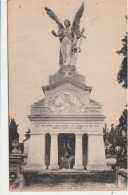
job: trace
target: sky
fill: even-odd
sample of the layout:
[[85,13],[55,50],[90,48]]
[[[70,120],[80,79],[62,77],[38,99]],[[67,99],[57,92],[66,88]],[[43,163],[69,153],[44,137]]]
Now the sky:
[[[14,117],[17,123],[19,124],[18,129],[20,136],[20,141],[24,140],[24,134],[30,126],[29,120],[26,116],[30,114],[30,106],[35,102],[45,98],[41,87],[48,84],[49,75],[55,74],[59,68],[59,53],[60,43],[58,39],[51,34],[51,30],[58,31],[57,25],[45,12],[44,7],[47,7],[53,10],[62,22],[66,19],[72,21],[75,14],[82,2],[81,0],[12,0],[8,0],[8,51],[9,73],[9,113],[10,117]],[[82,52],[78,56],[76,67],[77,71],[86,77],[86,84],[93,87],[90,98],[100,102],[103,106],[103,112],[106,116],[105,123],[107,123],[109,128],[113,122],[116,126],[126,103],[126,91],[117,81],[117,74],[123,58],[123,56],[116,54],[116,51],[121,49],[122,45],[121,39],[123,38],[126,32],[126,22],[125,18],[126,12],[126,0],[84,0],[85,10],[81,22],[81,30],[84,26],[86,39],[83,40],[81,48]]]

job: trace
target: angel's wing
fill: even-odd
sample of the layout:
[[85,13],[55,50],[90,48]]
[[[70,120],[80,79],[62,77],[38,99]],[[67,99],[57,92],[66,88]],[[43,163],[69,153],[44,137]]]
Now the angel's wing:
[[76,13],[72,23],[72,27],[71,27],[74,32],[76,33],[77,39],[81,36],[80,31],[80,20],[82,16],[84,9],[84,1],[81,6]]
[[64,27],[60,20],[59,19],[54,12],[50,9],[46,7],[45,9],[47,13],[58,25],[59,30],[63,29]]

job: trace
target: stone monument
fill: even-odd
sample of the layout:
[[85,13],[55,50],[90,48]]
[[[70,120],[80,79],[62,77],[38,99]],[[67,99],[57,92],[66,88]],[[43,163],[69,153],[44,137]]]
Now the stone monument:
[[106,170],[107,168],[105,154],[105,150],[103,138],[103,122],[105,118],[101,111],[102,105],[94,100],[90,99],[90,94],[92,90],[92,87],[86,85],[85,77],[79,74],[76,69],[76,60],[79,52],[81,51],[80,46],[83,38],[85,38],[84,34],[84,28],[80,33],[80,22],[84,9],[84,4],[82,3],[74,18],[71,28],[70,27],[70,21],[66,19],[64,22],[65,28],[53,11],[45,7],[48,15],[58,24],[59,29],[58,34],[52,31],[53,36],[59,37],[61,43],[59,61],[60,67],[57,73],[49,77],[49,84],[42,87],[45,97],[31,106],[31,112],[28,117],[31,122],[31,135],[29,143],[28,157],[26,166],[24,167],[24,171],[34,172],[35,171],[44,172],[61,169],[66,162],[71,165],[67,167],[74,170]]

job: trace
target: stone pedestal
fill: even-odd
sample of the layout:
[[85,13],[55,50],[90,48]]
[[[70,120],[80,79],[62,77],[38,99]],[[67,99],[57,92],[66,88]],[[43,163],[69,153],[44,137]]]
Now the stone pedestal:
[[89,134],[88,137],[88,157],[87,170],[106,170],[107,168],[105,154],[104,143],[103,138],[103,134]]
[[79,170],[83,170],[84,169],[83,162],[83,154],[82,139],[82,134],[76,134],[75,147],[75,164],[73,168]]
[[49,169],[55,170],[59,169],[58,160],[58,134],[51,134],[51,142],[50,157],[50,164]]
[[32,170],[30,171],[35,170],[33,171],[38,170],[36,171],[46,170],[45,159],[45,134],[32,134],[31,137],[29,144],[29,151],[28,155],[27,166],[25,168],[27,171]]
[[[58,134],[76,134],[75,149],[75,162],[74,169],[79,170],[84,170],[84,166],[88,160],[87,169],[90,170],[105,170],[108,168],[106,166],[105,151],[102,132],[103,126],[103,122],[105,118],[101,111],[102,105],[94,100],[90,99],[90,95],[92,88],[85,83],[85,77],[81,75],[77,72],[75,67],[68,66],[64,66],[59,69],[57,73],[49,77],[49,82],[47,86],[42,87],[45,97],[37,102],[34,103],[31,107],[31,112],[28,118],[30,119],[32,127],[32,134],[30,138],[30,143],[29,147],[27,164],[25,168],[26,170],[31,172],[39,170],[46,170],[45,159],[45,137],[44,132],[51,135],[51,148],[47,150],[48,163],[49,165],[48,169],[55,170],[59,169],[58,160]],[[88,149],[88,157],[85,163],[83,157],[83,153],[82,134],[88,134],[88,146],[86,145],[84,150],[87,151],[87,147]],[[74,155],[73,160],[71,165],[74,165]],[[49,161],[49,151],[50,153],[50,164]],[[72,159],[68,159],[69,161]]]
[[128,169],[119,169],[117,173],[117,177],[116,180],[118,188],[120,188],[127,189],[127,179],[128,173]]

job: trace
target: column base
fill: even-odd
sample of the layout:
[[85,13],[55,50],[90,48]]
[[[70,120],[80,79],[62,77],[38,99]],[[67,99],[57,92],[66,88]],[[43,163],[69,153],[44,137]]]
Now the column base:
[[47,167],[45,166],[47,165],[33,164],[28,164],[23,167],[24,172],[40,172],[45,171]]
[[74,165],[73,169],[78,170],[84,170],[84,166],[82,165]]
[[59,165],[51,165],[47,168],[50,170],[56,170],[60,169]]
[[87,165],[86,168],[87,170],[92,171],[102,171],[109,170],[109,167],[108,169],[107,165],[93,164],[89,164],[91,165]]

